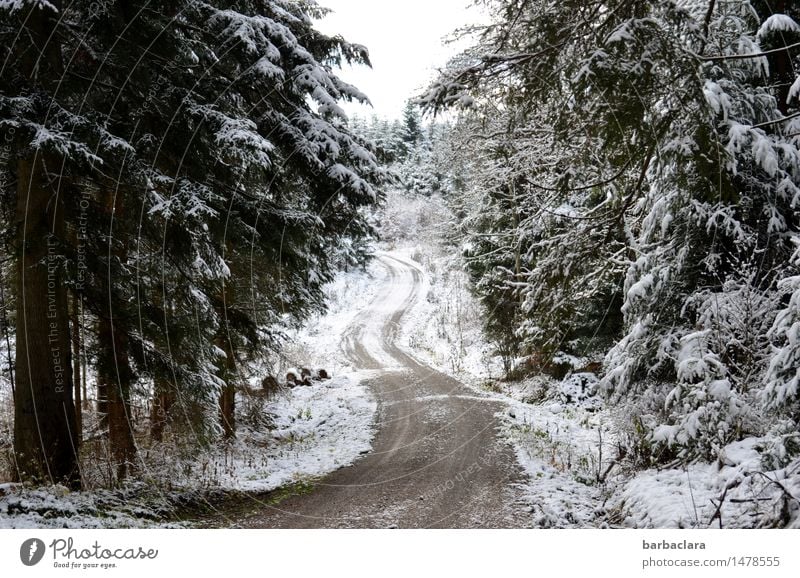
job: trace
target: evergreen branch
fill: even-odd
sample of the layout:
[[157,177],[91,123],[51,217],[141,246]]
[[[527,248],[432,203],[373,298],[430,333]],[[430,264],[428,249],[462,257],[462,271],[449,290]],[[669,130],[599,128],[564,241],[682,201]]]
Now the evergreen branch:
[[715,62],[731,60],[737,60],[758,58],[790,50],[796,48],[800,48],[800,42],[797,42],[783,47],[755,53],[738,54],[728,55],[717,55],[707,56],[689,51],[691,55],[699,60],[704,61]]

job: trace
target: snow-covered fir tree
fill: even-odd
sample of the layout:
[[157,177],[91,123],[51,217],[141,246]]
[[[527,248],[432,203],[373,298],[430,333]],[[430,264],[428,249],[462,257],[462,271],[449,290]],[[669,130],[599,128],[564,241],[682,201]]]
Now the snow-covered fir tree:
[[[518,296],[518,312],[502,321],[512,323],[522,351],[544,365],[558,350],[604,358],[602,386],[612,401],[638,404],[637,426],[656,459],[713,457],[726,443],[769,428],[765,411],[796,416],[796,275],[795,241],[800,222],[796,75],[791,72],[798,53],[796,42],[800,28],[791,11],[750,2],[522,2],[494,0],[486,2],[495,19],[479,31],[477,44],[453,62],[421,100],[428,109],[462,108],[462,124],[473,132],[472,165],[485,168],[472,174],[473,208],[464,221],[472,259],[486,268],[475,287],[483,295]],[[498,196],[516,207],[493,205]]]

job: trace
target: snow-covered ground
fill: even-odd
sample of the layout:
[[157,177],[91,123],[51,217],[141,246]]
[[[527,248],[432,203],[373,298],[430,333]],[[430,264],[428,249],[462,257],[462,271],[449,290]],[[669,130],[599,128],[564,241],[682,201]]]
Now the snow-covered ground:
[[[610,459],[612,441],[609,423],[605,423],[603,414],[596,411],[598,400],[593,396],[571,405],[556,398],[543,403],[525,403],[539,396],[539,389],[561,390],[544,378],[515,384],[501,382],[502,361],[482,332],[482,309],[470,291],[467,277],[454,253],[457,249],[443,244],[440,232],[446,230],[447,212],[438,198],[426,199],[424,203],[397,195],[389,199],[389,212],[403,217],[395,220],[387,246],[395,254],[413,262],[424,272],[420,299],[404,317],[398,332],[398,344],[419,360],[460,380],[480,394],[503,402],[507,409],[498,415],[501,424],[500,433],[512,444],[520,464],[529,477],[523,488],[528,511],[535,524],[542,527],[594,527],[605,522],[597,516],[602,513],[604,496],[597,478],[602,477]],[[398,229],[398,222],[403,223],[406,229]]]
[[374,299],[382,281],[386,278],[387,271],[377,260],[372,260],[365,270],[355,269],[340,273],[326,288],[328,308],[326,312],[311,319],[302,330],[289,334],[289,343],[284,352],[287,366],[301,366],[305,364],[326,369],[334,375],[353,371],[352,362],[341,352],[340,343],[344,334],[362,311],[364,306]]
[[[14,484],[0,485],[0,527],[135,528],[161,526],[174,509],[190,501],[203,501],[205,492],[236,491],[266,492],[292,483],[309,482],[338,468],[348,465],[371,448],[372,426],[376,404],[368,390],[353,375],[342,375],[329,380],[288,390],[264,406],[265,413],[274,423],[269,430],[255,431],[244,428],[234,441],[194,453],[189,461],[174,462],[172,453],[164,454],[162,464],[154,457],[146,462],[149,470],[145,476],[155,480],[155,484],[132,483],[120,490],[98,490],[86,492],[72,492],[61,486],[33,489]],[[165,475],[172,478],[170,489],[163,487]]]
[[[316,478],[351,463],[360,455],[370,451],[373,433],[372,424],[377,405],[367,388],[360,384],[357,375],[344,375],[308,386],[295,387],[285,395],[268,404],[267,412],[274,421],[274,428],[266,432],[253,432],[239,438],[230,450],[235,456],[239,445],[242,459],[218,478],[221,488],[250,491],[268,491],[290,483]],[[218,459],[214,465],[222,471],[226,463]],[[249,460],[244,457],[255,453],[258,458]],[[261,451],[253,452],[254,447]]]
[[[542,375],[515,383],[500,381],[502,365],[482,333],[481,312],[455,255],[458,250],[440,242],[448,214],[438,199],[409,199],[391,195],[385,221],[392,224],[382,249],[399,259],[414,262],[423,273],[423,290],[398,327],[398,345],[424,363],[461,380],[479,395],[502,401],[506,408],[498,413],[500,434],[509,442],[528,477],[522,489],[532,523],[541,527],[604,527],[664,528],[709,527],[739,528],[773,526],[800,527],[800,459],[767,467],[760,450],[770,440],[751,438],[727,446],[717,463],[693,463],[687,466],[635,470],[620,452],[627,417],[616,408],[606,407],[593,390],[596,379],[589,373],[574,373],[559,381]],[[237,440],[181,456],[179,447],[148,458],[155,483],[134,482],[122,489],[72,493],[64,488],[28,489],[12,484],[0,485],[0,527],[148,527],[163,524],[179,506],[203,499],[203,492],[224,490],[267,491],[292,483],[308,481],[349,464],[370,449],[377,404],[363,381],[373,374],[355,369],[340,348],[342,338],[375,296],[388,271],[376,260],[365,271],[355,270],[341,274],[327,287],[330,311],[311,320],[303,330],[292,333],[278,369],[306,366],[326,369],[334,378],[307,386],[285,389],[271,399],[258,396],[255,371],[249,394],[240,395],[238,407],[242,419]],[[387,296],[386,310],[398,304],[388,302],[403,295]]]
[[0,528],[67,528],[74,529],[97,528],[122,528],[185,527],[180,522],[170,523],[163,521],[170,518],[182,501],[202,498],[199,494],[156,491],[142,483],[132,483],[120,490],[97,490],[89,492],[72,492],[62,486],[35,488],[25,488],[17,484],[0,484]]
[[473,385],[488,380],[499,378],[502,374],[502,363],[500,357],[492,354],[492,348],[483,337],[481,322],[482,315],[479,305],[470,293],[466,274],[456,267],[451,255],[439,253],[434,246],[416,245],[397,246],[392,253],[415,263],[425,272],[420,293],[424,297],[405,315],[398,333],[398,345],[425,363],[443,371]]
[[422,294],[426,296],[404,318],[399,334],[399,343],[409,353],[425,363],[457,378],[483,395],[488,395],[506,404],[507,409],[498,414],[501,423],[500,434],[512,444],[519,462],[529,478],[522,489],[528,510],[520,515],[530,515],[535,525],[542,527],[594,527],[604,523],[601,518],[604,497],[597,478],[603,475],[609,459],[611,441],[609,424],[603,423],[603,415],[594,411],[597,399],[593,397],[573,406],[554,400],[544,403],[527,403],[535,383],[505,384],[497,381],[503,373],[501,359],[493,354],[481,331],[479,306],[468,292],[463,274],[450,257],[433,254],[421,245],[398,247],[395,252],[412,259],[426,272]]
[[759,446],[764,440],[757,438],[749,438],[727,445],[722,452],[722,458],[716,463],[697,463],[681,468],[651,469],[639,472],[622,482],[609,502],[609,509],[616,510],[621,526],[633,528],[765,528],[775,527],[800,528],[800,509],[797,504],[800,493],[800,460],[795,460],[785,467],[773,470],[764,467]]
[[265,411],[272,420],[270,430],[248,432],[238,438],[242,456],[250,456],[257,447],[259,457],[255,460],[242,457],[228,475],[222,475],[218,481],[220,487],[237,490],[268,491],[287,484],[321,476],[351,463],[370,450],[377,404],[369,389],[361,383],[372,374],[367,371],[356,371],[341,351],[340,344],[346,332],[361,311],[359,306],[372,301],[386,270],[374,261],[365,270],[355,269],[341,273],[326,288],[329,310],[309,321],[304,328],[289,335],[282,366],[284,370],[296,367],[324,368],[332,379],[283,390],[275,399],[266,404]]

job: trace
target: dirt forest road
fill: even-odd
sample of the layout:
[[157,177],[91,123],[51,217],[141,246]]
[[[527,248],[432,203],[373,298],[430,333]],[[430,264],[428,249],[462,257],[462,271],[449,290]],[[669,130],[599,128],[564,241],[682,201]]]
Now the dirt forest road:
[[336,471],[317,484],[310,493],[294,496],[234,522],[238,528],[505,528],[523,526],[525,521],[517,486],[523,475],[509,446],[497,437],[495,412],[502,409],[502,403],[478,395],[457,381],[424,365],[395,345],[397,329],[403,316],[421,295],[422,273],[414,263],[392,254],[382,254],[378,257],[388,274],[375,299],[364,308],[342,337],[341,349],[359,369],[377,370],[368,382],[379,403],[373,450],[353,465]]

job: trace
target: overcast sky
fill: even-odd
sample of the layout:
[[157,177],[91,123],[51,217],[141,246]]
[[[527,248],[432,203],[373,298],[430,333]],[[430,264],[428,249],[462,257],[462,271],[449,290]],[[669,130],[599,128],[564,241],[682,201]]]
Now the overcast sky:
[[479,12],[473,8],[468,8],[470,0],[316,0],[320,5],[335,11],[317,24],[318,29],[329,35],[339,34],[349,41],[365,45],[369,50],[373,68],[347,68],[339,75],[345,80],[355,85],[370,97],[374,108],[345,106],[348,112],[368,116],[372,114],[391,118],[399,116],[406,100],[417,93],[432,78],[437,67],[443,66],[462,46],[443,45],[442,40],[458,27],[479,21]]

